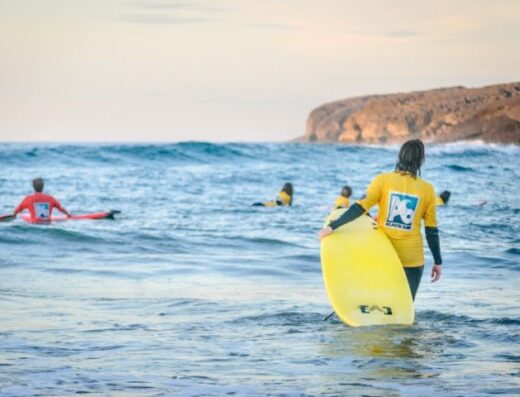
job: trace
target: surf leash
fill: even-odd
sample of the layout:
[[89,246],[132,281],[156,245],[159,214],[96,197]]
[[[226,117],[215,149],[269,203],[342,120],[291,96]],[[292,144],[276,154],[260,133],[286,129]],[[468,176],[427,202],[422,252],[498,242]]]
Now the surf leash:
[[323,321],[326,321],[332,317],[335,313],[334,310],[331,314],[326,317],[325,317]]

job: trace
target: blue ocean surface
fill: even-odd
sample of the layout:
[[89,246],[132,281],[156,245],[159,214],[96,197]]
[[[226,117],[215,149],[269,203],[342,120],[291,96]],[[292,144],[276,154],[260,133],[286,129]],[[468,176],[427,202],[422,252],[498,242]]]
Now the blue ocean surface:
[[[520,396],[520,147],[471,143],[427,146],[427,158],[422,174],[438,191],[451,190],[450,204],[438,210],[444,266],[441,282],[430,284],[431,255],[426,249],[426,268],[416,301],[416,323],[412,326],[349,328],[336,318],[322,321],[332,311],[322,282],[317,234],[342,185],[351,184],[355,197],[361,196],[374,175],[394,168],[398,147],[286,144],[216,144],[191,142],[175,144],[112,144],[108,145],[0,144],[0,213],[10,213],[22,198],[31,192],[31,179],[44,176],[47,190],[74,214],[119,209],[123,214],[115,221],[72,221],[45,226],[25,224],[21,219],[0,224],[0,396],[108,395],[113,396],[453,396]],[[289,208],[252,208],[252,202],[272,199],[287,180],[294,184],[294,205]]]

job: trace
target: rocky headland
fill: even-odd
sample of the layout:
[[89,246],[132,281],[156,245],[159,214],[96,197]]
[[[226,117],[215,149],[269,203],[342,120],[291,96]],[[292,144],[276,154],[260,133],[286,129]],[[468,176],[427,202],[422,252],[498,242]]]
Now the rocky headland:
[[450,142],[464,140],[482,140],[486,142],[520,144],[520,82],[476,88],[453,87],[414,92],[383,95],[374,95],[341,100],[325,104],[313,110],[308,117],[305,135],[298,141],[309,142],[376,143],[398,143],[411,138],[420,138],[427,142]]

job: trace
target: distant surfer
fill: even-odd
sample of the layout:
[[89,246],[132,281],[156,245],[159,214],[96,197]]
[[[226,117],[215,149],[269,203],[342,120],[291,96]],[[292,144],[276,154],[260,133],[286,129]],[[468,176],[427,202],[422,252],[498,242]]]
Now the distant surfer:
[[340,194],[336,200],[335,203],[334,208],[337,209],[345,208],[349,208],[350,204],[350,198],[352,194],[352,189],[350,186],[346,185],[342,187]]
[[424,268],[424,255],[422,235],[420,231],[421,221],[424,220],[426,238],[434,260],[431,275],[431,282],[439,280],[442,270],[442,263],[436,215],[436,198],[433,186],[426,181],[420,178],[420,168],[424,162],[425,156],[424,144],[418,138],[404,143],[400,149],[398,160],[394,171],[380,174],[372,181],[367,190],[366,197],[356,202],[339,218],[320,231],[319,237],[323,238],[330,234],[339,227],[354,220],[368,211],[375,205],[379,205],[378,226],[388,237],[400,259],[405,271],[413,298],[415,298]]
[[293,187],[292,183],[285,183],[281,190],[278,194],[276,199],[271,201],[254,203],[253,206],[275,207],[278,206],[291,206],[293,199]]
[[445,190],[436,197],[436,205],[438,206],[442,206],[447,205],[451,195],[451,193],[452,192]]
[[14,217],[23,211],[28,210],[30,214],[31,222],[36,223],[49,223],[53,209],[55,208],[60,211],[68,217],[70,216],[69,212],[61,205],[57,199],[50,195],[43,193],[44,183],[43,178],[37,178],[32,181],[32,183],[35,193],[31,195],[26,196],[16,208],[13,214]]

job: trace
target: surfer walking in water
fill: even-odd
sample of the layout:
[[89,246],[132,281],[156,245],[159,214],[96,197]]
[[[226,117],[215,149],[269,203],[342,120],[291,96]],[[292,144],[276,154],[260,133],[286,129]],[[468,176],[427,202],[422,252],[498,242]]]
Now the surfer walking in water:
[[44,183],[43,178],[35,178],[32,182],[35,193],[31,195],[26,196],[17,207],[11,216],[15,217],[24,210],[28,210],[31,218],[31,222],[38,223],[46,223],[50,221],[51,215],[54,208],[60,211],[68,217],[70,216],[69,212],[61,205],[57,199],[50,195],[43,193]]
[[319,232],[319,237],[324,238],[341,226],[356,219],[371,209],[374,205],[379,205],[378,226],[388,237],[401,261],[414,299],[420,283],[424,268],[424,253],[422,236],[420,229],[422,220],[424,222],[426,239],[434,260],[434,264],[431,271],[431,282],[439,281],[442,271],[442,261],[436,215],[436,197],[433,186],[428,182],[420,178],[420,169],[425,159],[425,151],[423,142],[417,138],[406,142],[401,146],[396,166],[394,171],[380,174],[370,183],[365,197],[354,204],[338,219],[331,222]]

